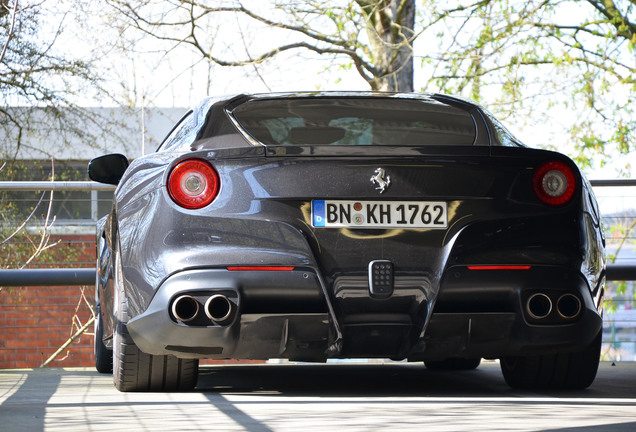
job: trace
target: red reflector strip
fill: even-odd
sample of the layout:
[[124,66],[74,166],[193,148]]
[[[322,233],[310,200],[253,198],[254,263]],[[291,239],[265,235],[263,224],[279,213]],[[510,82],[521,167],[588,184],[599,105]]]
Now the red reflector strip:
[[295,267],[291,266],[232,266],[227,268],[228,271],[293,271]]
[[468,266],[468,270],[528,270],[532,267],[529,265],[480,265],[476,266]]

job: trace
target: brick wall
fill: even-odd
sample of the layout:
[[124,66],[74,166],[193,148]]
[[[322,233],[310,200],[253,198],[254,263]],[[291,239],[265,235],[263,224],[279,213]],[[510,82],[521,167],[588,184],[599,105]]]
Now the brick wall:
[[[94,287],[65,287],[55,286],[53,287],[0,287],[0,368],[32,368],[39,367],[83,325],[93,316],[89,304],[93,303]],[[52,367],[94,366],[93,353],[92,326],[88,331],[69,346],[49,365]],[[57,262],[58,267],[94,267],[95,242],[93,235],[58,236],[62,243],[55,247],[65,252],[71,249],[79,252],[79,258],[72,263]]]
[[[32,368],[39,367],[83,325],[93,316],[88,304],[82,301],[82,287],[21,287],[19,288],[3,288],[0,295],[0,368]],[[50,365],[67,367],[93,365],[93,343],[91,335],[83,334],[61,353]],[[85,294],[91,294],[87,301],[93,301],[93,287],[85,288]]]
[[[44,287],[0,287],[0,368],[38,368],[83,325],[93,316],[90,306],[94,300],[94,287],[65,286]],[[92,326],[70,345],[50,363],[48,367],[94,367]],[[62,252],[72,250],[79,251],[79,257],[71,263],[59,261],[56,267],[95,267],[95,237],[91,235],[73,236],[60,236],[61,244],[57,246]],[[242,361],[224,361],[202,360],[201,364],[245,363]],[[262,363],[258,361],[249,361],[246,363]],[[58,240],[53,237],[52,242]]]

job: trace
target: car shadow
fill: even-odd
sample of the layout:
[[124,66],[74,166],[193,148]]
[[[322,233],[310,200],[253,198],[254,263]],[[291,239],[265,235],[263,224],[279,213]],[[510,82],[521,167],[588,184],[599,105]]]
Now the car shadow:
[[496,394],[509,393],[511,390],[505,383],[497,365],[490,365],[470,371],[456,371],[452,372],[427,370],[422,363],[418,364],[388,363],[384,364],[307,364],[207,366],[201,366],[197,390],[207,392],[238,393],[261,393],[297,396],[367,397],[398,396],[492,396]]
[[573,398],[636,398],[636,368],[632,363],[613,365],[602,363],[594,383],[586,390],[526,390],[512,389],[505,382],[497,362],[483,362],[476,370],[464,371],[436,371],[427,369],[422,363],[398,363],[349,364],[345,363],[313,364],[265,364],[206,366],[201,367],[196,391],[222,393],[242,393],[296,396],[349,397],[530,397],[538,396]]

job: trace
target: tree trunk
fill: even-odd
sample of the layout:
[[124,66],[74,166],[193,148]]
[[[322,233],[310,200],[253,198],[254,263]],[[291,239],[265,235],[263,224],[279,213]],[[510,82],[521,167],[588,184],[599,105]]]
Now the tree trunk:
[[415,0],[382,0],[373,2],[367,2],[362,11],[367,17],[367,29],[373,61],[376,71],[370,84],[373,90],[400,92],[410,92],[414,90],[413,81],[413,49],[412,45],[414,34],[415,10]]

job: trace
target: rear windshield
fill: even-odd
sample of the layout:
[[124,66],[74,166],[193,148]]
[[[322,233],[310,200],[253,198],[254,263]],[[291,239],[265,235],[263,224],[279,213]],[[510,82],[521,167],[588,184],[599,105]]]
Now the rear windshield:
[[245,132],[261,143],[267,145],[331,145],[354,146],[385,145],[389,146],[472,145],[475,139],[475,126],[471,115],[466,111],[430,99],[364,98],[300,98],[253,100],[236,107],[232,113]]

